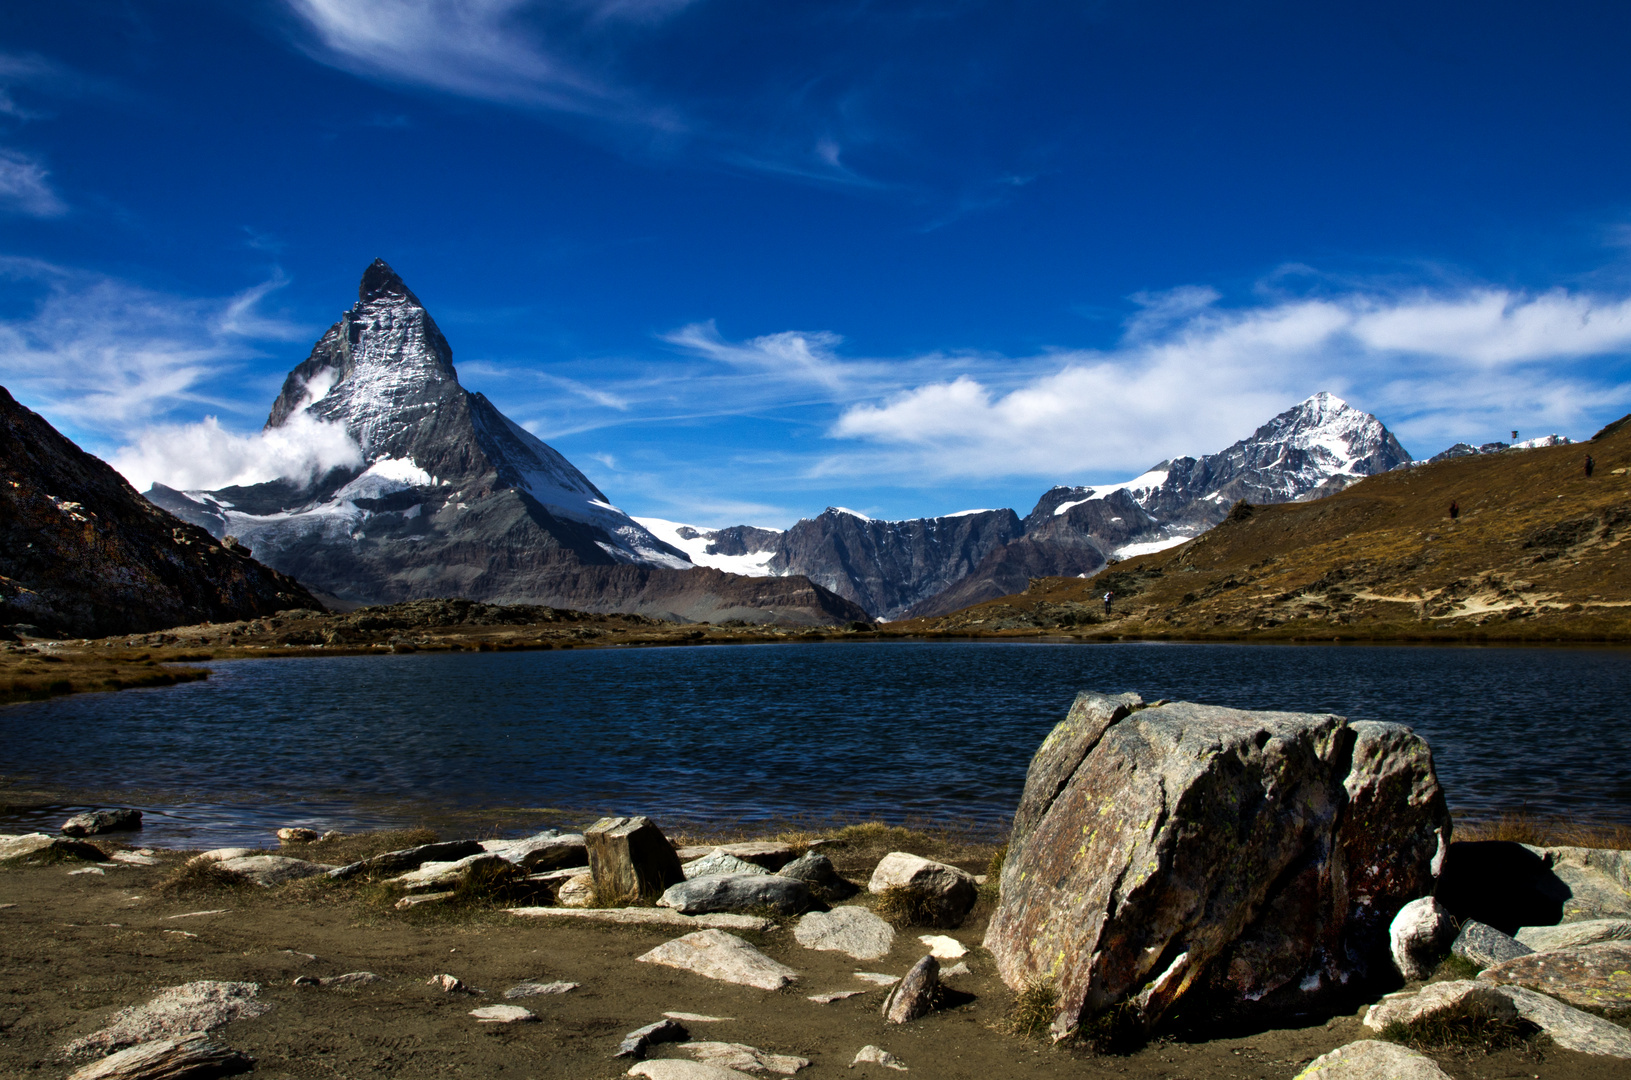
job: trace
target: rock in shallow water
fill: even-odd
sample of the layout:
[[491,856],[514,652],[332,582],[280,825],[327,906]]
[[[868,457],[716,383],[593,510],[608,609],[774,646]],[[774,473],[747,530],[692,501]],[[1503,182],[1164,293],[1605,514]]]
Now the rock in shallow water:
[[1150,1027],[1181,999],[1217,1019],[1265,1020],[1318,1008],[1368,981],[1390,977],[1388,925],[1405,901],[1430,894],[1449,834],[1449,818],[1427,746],[1406,727],[1311,714],[1252,712],[1185,703],[1144,707],[1138,696],[1083,693],[1033,757],[1004,863],[999,904],[985,939],[1009,987],[1045,982],[1059,991],[1058,1032],[1112,1005],[1129,1001]]
[[62,825],[61,830],[65,835],[78,837],[115,831],[136,830],[142,828],[143,812],[133,809],[109,809],[87,812],[72,816]]
[[878,959],[888,955],[893,945],[894,931],[890,925],[868,909],[856,906],[844,906],[825,912],[812,912],[802,917],[794,928],[794,938],[803,947],[823,951],[841,951],[857,959]]

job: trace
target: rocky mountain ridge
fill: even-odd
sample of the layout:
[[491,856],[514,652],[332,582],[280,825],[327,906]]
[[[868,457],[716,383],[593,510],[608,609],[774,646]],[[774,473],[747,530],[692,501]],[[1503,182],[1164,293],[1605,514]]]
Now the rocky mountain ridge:
[[744,618],[801,623],[842,623],[866,617],[864,611],[820,588],[792,581],[776,587],[727,575],[689,576],[689,558],[626,515],[562,455],[500,413],[484,396],[460,386],[448,343],[421,302],[389,266],[378,259],[362,275],[357,302],[317,341],[309,357],[290,372],[266,422],[270,430],[301,421],[340,426],[357,447],[358,462],[308,479],[290,478],[211,491],[179,491],[155,484],[147,498],[219,537],[234,536],[254,547],[265,561],[343,605],[385,603],[438,596],[631,612],[683,619]]
[[0,388],[0,626],[23,627],[15,632],[83,637],[146,632],[178,624],[253,618],[291,609],[321,607],[305,588],[252,558],[250,549],[238,543],[222,543],[202,529],[178,519],[146,501],[109,465],[84,451]]

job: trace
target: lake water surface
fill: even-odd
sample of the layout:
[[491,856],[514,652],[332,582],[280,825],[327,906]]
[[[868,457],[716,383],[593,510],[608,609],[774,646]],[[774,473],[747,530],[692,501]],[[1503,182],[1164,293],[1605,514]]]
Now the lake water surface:
[[[649,813],[660,822],[782,819],[928,821],[999,830],[1016,804],[1030,755],[1082,688],[1254,708],[1318,711],[1408,723],[1430,741],[1453,810],[1481,817],[1512,810],[1631,822],[1631,650],[1247,645],[849,642],[749,646],[397,655],[213,663],[210,681],[171,688],[78,696],[0,709],[0,770],[12,788],[63,791],[66,801],[128,802],[148,810],[147,843],[265,843],[270,829],[294,822],[340,828],[399,824],[485,808],[562,808],[562,822],[597,812]],[[0,831],[60,824],[63,806],[0,812]]]

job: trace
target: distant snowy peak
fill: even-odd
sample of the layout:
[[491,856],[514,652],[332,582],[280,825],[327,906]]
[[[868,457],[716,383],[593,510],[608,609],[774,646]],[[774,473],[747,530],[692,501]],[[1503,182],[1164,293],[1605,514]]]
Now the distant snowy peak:
[[1557,434],[1553,434],[1509,444],[1497,441],[1475,446],[1465,443],[1457,443],[1446,450],[1427,459],[1424,463],[1434,463],[1460,457],[1496,453],[1511,450],[1521,450],[1574,444],[1574,440]]
[[1368,475],[1389,469],[1410,460],[1409,455],[1380,421],[1373,415],[1355,408],[1336,396],[1322,391],[1275,417],[1236,447],[1254,444],[1286,450],[1301,450],[1308,454],[1331,474]]

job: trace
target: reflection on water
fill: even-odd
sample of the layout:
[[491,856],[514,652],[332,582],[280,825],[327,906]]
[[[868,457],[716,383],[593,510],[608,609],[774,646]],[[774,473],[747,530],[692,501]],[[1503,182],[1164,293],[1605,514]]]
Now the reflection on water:
[[[1481,816],[1513,809],[1617,821],[1631,821],[1631,651],[1602,650],[1203,645],[880,642],[728,647],[402,655],[215,663],[210,681],[173,688],[71,697],[0,710],[0,763],[15,787],[41,786],[115,801],[121,792],[149,813],[148,843],[264,843],[279,824],[353,828],[407,823],[463,807],[570,807],[707,821],[797,817],[917,819],[1000,827],[1013,809],[1031,753],[1081,688],[1258,708],[1324,711],[1411,724],[1430,741],[1453,809]],[[64,807],[0,815],[0,830],[61,823]]]

